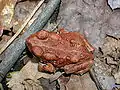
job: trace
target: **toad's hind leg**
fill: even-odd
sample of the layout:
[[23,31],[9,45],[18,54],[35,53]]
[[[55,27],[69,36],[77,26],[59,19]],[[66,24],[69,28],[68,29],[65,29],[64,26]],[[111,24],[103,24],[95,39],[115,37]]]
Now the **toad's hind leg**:
[[76,74],[83,73],[87,72],[93,64],[93,60],[89,60],[91,61],[87,61],[83,63],[78,62],[80,63],[67,65],[64,67],[65,72],[68,74],[72,73]]
[[76,72],[74,73],[76,74],[81,74],[82,75],[88,71],[89,71],[93,64],[93,61],[89,61],[91,62],[87,62],[89,63],[87,67],[88,68],[82,69],[84,70],[80,70]]
[[75,72],[75,74],[79,74],[82,75],[88,71],[89,71],[90,68],[86,68],[86,69],[81,70],[77,72]]

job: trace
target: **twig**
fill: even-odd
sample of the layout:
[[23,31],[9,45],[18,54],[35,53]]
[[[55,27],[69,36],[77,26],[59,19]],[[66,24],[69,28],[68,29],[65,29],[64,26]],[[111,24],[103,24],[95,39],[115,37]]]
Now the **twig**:
[[99,90],[103,90],[103,89],[95,74],[95,72],[93,68],[91,68],[89,72],[90,75],[92,79],[96,85],[97,89]]
[[38,10],[45,0],[41,0],[35,8],[31,14],[25,22],[21,27],[10,40],[0,49],[0,53],[1,55],[3,51],[14,41],[17,36],[18,38],[18,36],[23,30],[28,23],[34,15],[36,12]]
[[62,21],[64,19],[62,19],[59,21],[58,22],[53,28],[51,31],[55,32],[56,29]]

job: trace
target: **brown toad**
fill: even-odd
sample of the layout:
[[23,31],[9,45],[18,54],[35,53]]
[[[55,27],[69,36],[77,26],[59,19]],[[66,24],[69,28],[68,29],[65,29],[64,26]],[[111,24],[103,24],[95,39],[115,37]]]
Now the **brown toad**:
[[93,64],[93,60],[94,58],[93,53],[94,49],[88,42],[80,33],[76,32],[68,32],[63,29],[62,29],[58,31],[60,32],[51,32],[44,30],[42,30],[34,34],[33,34],[27,38],[26,43],[30,52],[31,52],[36,56],[40,58],[42,58],[43,59],[39,61],[42,63],[44,63],[38,67],[41,71],[54,72],[58,69],[62,69],[68,74],[72,73],[77,74],[79,74],[87,72]]

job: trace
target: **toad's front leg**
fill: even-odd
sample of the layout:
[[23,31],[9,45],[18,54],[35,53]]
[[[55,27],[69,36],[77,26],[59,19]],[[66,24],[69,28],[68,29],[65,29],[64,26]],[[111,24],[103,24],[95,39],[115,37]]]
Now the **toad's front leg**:
[[43,64],[39,63],[38,68],[38,70],[44,72],[44,71],[50,73],[54,73],[55,72],[55,68],[51,63]]

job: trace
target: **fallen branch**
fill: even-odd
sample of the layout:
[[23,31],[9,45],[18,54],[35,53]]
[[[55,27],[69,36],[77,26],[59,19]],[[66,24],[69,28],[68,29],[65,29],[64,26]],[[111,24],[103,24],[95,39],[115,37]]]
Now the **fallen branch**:
[[35,8],[31,14],[25,22],[21,27],[10,40],[0,49],[0,53],[1,55],[3,51],[12,43],[15,39],[23,30],[28,23],[34,15],[36,12],[38,10],[45,0],[41,0]]
[[56,8],[59,4],[60,2],[60,0],[50,0],[48,3],[46,8],[40,13],[38,17],[28,29],[22,36],[14,41],[5,51],[6,52],[3,52],[0,56],[0,60],[2,60],[2,62],[0,64],[0,83],[4,77],[11,68],[15,63],[18,59],[21,54],[25,48],[26,47],[25,45],[25,41],[27,37],[31,34],[36,32],[42,29],[49,19]]
[[91,68],[89,72],[90,75],[92,79],[96,85],[97,89],[99,90],[103,90],[103,89],[95,74],[95,72],[93,68]]

